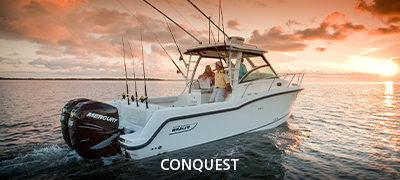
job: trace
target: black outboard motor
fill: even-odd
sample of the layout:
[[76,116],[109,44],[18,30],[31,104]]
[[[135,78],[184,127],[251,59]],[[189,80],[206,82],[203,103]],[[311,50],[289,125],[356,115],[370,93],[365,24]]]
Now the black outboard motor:
[[121,134],[118,128],[119,124],[119,120],[118,109],[110,104],[94,101],[86,101],[80,103],[72,110],[68,125],[72,146],[79,155],[84,158],[91,158],[91,159],[114,155],[121,152],[121,149],[117,143],[117,137]]
[[70,138],[70,135],[68,125],[68,121],[70,117],[70,114],[72,110],[78,103],[86,101],[91,101],[90,99],[82,98],[76,98],[78,99],[73,99],[68,102],[62,109],[60,120],[61,124],[62,134],[65,141],[70,148],[73,149]]

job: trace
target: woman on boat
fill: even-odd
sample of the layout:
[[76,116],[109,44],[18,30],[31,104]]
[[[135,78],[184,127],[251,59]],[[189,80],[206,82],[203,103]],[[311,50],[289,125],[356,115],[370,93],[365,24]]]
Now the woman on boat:
[[215,74],[212,70],[210,65],[207,65],[205,68],[205,69],[204,73],[199,76],[198,79],[202,79],[205,80],[206,78],[210,78],[208,79],[212,80],[212,84],[215,84]]

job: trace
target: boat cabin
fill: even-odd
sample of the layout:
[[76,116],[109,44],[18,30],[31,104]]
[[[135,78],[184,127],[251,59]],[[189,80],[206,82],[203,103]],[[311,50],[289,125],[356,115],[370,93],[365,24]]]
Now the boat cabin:
[[[215,62],[221,61],[223,65],[225,73],[226,73],[230,80],[231,89],[228,96],[225,100],[236,99],[238,96],[243,97],[239,92],[243,93],[243,87],[248,85],[250,82],[263,79],[273,79],[278,78],[277,74],[264,56],[267,51],[256,47],[257,46],[248,45],[238,42],[234,43],[220,43],[200,45],[188,48],[184,54],[189,55],[190,58],[188,63],[184,62],[187,68],[186,76],[184,76],[186,80],[189,94],[188,105],[195,105],[207,103],[211,95],[213,88],[210,80],[208,84],[198,79],[198,75],[197,71],[202,72],[206,65],[210,65],[213,69]],[[247,72],[244,76],[239,77],[240,68],[244,65]],[[241,62],[243,57],[243,64]]]

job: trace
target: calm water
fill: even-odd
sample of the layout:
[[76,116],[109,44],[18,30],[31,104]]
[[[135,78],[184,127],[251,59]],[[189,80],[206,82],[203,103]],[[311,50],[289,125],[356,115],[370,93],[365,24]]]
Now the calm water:
[[[400,83],[302,83],[306,90],[302,91],[295,104],[292,117],[285,123],[275,129],[243,135],[138,161],[118,156],[92,160],[82,159],[75,152],[68,149],[62,138],[59,119],[61,108],[72,98],[84,97],[101,101],[108,101],[119,98],[125,87],[124,81],[0,81],[0,179],[205,179],[241,179],[245,178],[252,179],[400,179]],[[236,170],[224,171],[163,171],[160,166],[162,159],[221,159],[232,158],[239,159]],[[148,96],[171,95],[181,93],[185,82],[147,82]],[[138,81],[139,94],[143,95],[143,83]],[[133,90],[133,82],[129,87]]]

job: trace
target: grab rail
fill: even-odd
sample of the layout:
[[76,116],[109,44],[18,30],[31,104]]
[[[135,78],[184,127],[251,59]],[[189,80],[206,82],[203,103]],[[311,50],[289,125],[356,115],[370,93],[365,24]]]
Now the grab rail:
[[[291,79],[287,87],[288,87],[292,84],[292,85],[295,84],[299,86],[299,84],[300,86],[304,77],[305,73],[281,73],[277,75],[279,76],[278,77],[284,80],[287,78],[285,77],[291,77]],[[297,79],[296,83],[292,83],[293,79],[294,80],[297,75]],[[283,78],[281,77],[284,76]]]
[[[277,78],[285,80],[287,77],[291,77],[291,79],[289,83],[288,84],[287,88],[291,85],[293,86],[295,84],[298,86],[300,86],[304,77],[305,73],[278,73],[277,76],[270,78],[267,79],[273,79],[270,86],[269,86],[268,90],[269,92],[271,88]],[[243,98],[247,90],[250,85],[253,85],[253,81],[251,81],[246,87],[241,97],[242,98]],[[292,83],[292,82],[295,78],[296,76],[297,78],[297,79],[296,83]],[[284,76],[283,78],[281,77]]]

